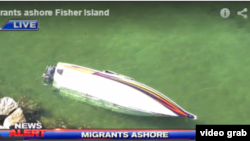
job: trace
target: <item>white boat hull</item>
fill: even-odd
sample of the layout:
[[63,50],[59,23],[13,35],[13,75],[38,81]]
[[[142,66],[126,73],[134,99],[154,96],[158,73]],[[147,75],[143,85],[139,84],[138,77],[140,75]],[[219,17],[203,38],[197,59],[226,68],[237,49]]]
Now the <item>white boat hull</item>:
[[186,117],[196,119],[196,116],[186,111],[179,106],[164,95],[157,91],[147,86],[133,80],[122,77],[122,76],[110,74],[103,72],[71,64],[63,63],[58,63],[54,74],[53,83],[54,87],[58,88],[64,95],[75,99],[81,101],[87,102],[91,104],[109,109],[113,111],[129,114],[137,115],[152,116],[165,116],[182,117]]

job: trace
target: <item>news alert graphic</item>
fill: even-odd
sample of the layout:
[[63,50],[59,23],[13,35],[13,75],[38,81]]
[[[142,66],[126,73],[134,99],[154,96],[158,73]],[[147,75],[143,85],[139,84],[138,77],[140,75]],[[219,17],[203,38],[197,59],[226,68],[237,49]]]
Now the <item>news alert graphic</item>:
[[90,129],[86,130],[74,129],[41,129],[43,125],[36,123],[19,123],[15,125],[15,129],[5,130],[0,130],[0,135],[2,139],[6,139],[21,138],[25,140],[40,139],[106,139],[104,140],[111,139],[160,139],[191,140],[195,140],[195,130],[186,130],[182,129],[178,130],[177,129],[171,130],[161,129],[157,130],[145,129]]
[[226,141],[231,140],[237,141],[250,139],[249,138],[250,136],[250,125],[196,125],[196,141],[202,141],[206,139],[208,140],[215,139],[221,140],[222,139]]
[[15,129],[7,130],[0,130],[0,140],[24,140],[24,136],[38,136],[43,135],[44,131],[40,131],[38,130],[43,128],[42,123],[15,123],[14,127],[13,128]]
[[0,31],[38,31],[39,29],[39,20],[37,19],[16,19],[18,20],[11,19],[13,20],[8,20],[1,28],[0,26]]

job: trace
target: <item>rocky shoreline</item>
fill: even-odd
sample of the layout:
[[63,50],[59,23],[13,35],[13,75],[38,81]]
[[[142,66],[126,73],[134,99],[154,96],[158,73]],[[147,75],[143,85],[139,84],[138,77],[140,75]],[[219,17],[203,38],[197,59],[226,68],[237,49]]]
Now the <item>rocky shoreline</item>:
[[50,118],[42,116],[42,114],[44,110],[41,105],[30,99],[26,97],[21,97],[15,101],[13,98],[9,97],[4,97],[0,99],[0,129],[8,129],[13,128],[14,124],[19,122],[38,123],[38,122],[42,123],[44,129],[53,129],[57,128],[74,129],[83,129],[90,128],[92,127],[88,125],[84,125],[79,127],[74,127],[67,123],[64,119],[58,118]]

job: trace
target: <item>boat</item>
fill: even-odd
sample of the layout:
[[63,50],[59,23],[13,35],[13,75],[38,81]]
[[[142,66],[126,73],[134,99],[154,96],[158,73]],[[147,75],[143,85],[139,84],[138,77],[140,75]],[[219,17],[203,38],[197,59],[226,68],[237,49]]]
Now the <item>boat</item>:
[[134,115],[147,116],[155,116],[178,117],[183,117],[192,119],[196,120],[197,116],[193,114],[186,111],[165,95],[154,89],[141,83],[134,80],[133,78],[107,70],[103,71],[100,71],[85,67],[77,65],[66,63],[59,62],[56,66],[47,66],[46,71],[42,76],[47,82],[51,82],[52,86],[56,88],[62,95],[78,101],[86,102],[92,105],[105,108],[116,112]]

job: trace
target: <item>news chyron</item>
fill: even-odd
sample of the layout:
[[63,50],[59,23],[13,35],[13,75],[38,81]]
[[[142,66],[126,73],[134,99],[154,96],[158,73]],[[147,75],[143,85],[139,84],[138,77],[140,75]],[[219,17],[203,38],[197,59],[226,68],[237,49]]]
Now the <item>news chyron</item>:
[[42,129],[43,127],[42,123],[15,123],[14,128],[15,129]]
[[1,28],[0,26],[0,31],[38,31],[39,29],[39,20],[37,19],[12,19],[8,20]]

